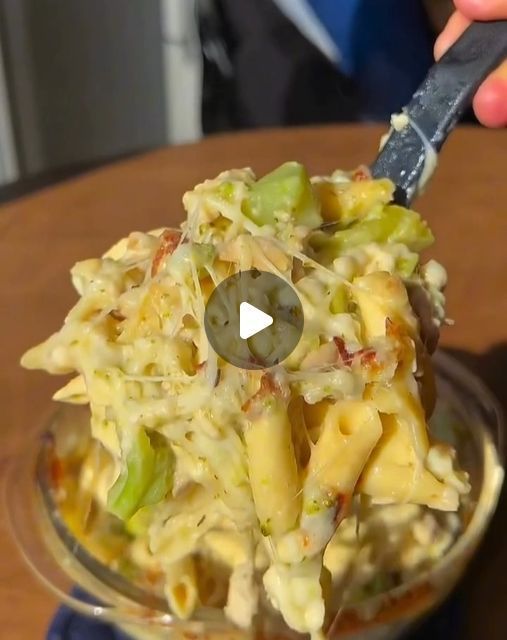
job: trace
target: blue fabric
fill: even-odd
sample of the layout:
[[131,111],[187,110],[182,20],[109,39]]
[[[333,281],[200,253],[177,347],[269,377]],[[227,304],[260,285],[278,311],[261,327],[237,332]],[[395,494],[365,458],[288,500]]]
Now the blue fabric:
[[[108,624],[79,614],[66,606],[62,606],[58,610],[51,624],[47,634],[47,640],[130,640],[127,636],[113,626]],[[92,604],[99,604],[87,594],[79,589],[74,589],[72,595],[82,601]]]
[[[52,622],[47,635],[47,640],[130,640],[127,636],[113,627],[81,615],[64,606],[60,608]],[[461,640],[463,634],[462,597],[458,591],[432,616],[426,620],[423,624],[406,637],[406,640],[451,640]],[[89,596],[76,588],[73,595],[84,601],[96,604]]]
[[354,53],[354,44],[352,35],[357,12],[360,10],[361,0],[306,0],[337,46],[342,58],[340,66],[344,72],[353,77],[356,68],[356,61]]
[[361,92],[364,108],[362,116],[367,119],[385,119],[406,104],[424,77],[433,61],[433,36],[421,0],[306,0],[336,44],[343,57],[342,67],[345,72],[355,79]]

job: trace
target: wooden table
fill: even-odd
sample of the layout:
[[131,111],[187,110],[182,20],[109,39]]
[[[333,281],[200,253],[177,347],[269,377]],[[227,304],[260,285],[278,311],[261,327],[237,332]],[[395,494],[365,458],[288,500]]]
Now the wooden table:
[[[275,131],[210,138],[197,145],[165,149],[100,170],[0,208],[0,243],[1,339],[0,400],[2,422],[0,460],[16,450],[50,411],[50,398],[59,381],[43,374],[23,372],[17,365],[21,352],[58,328],[65,313],[75,298],[69,282],[69,267],[79,259],[96,256],[121,236],[135,229],[146,229],[177,223],[182,217],[181,194],[188,188],[228,167],[252,166],[259,174],[290,158],[305,162],[312,173],[326,173],[336,167],[351,168],[374,157],[381,131],[373,127],[328,127],[311,129]],[[440,167],[427,194],[417,205],[430,222],[438,241],[432,253],[447,265],[451,282],[448,292],[448,311],[457,324],[443,333],[443,344],[454,349],[482,375],[502,399],[507,372],[507,131],[494,132],[481,129],[464,129],[455,133],[442,155]],[[504,639],[507,633],[507,515],[504,503],[500,508],[483,548],[465,582],[466,612],[466,638]],[[41,640],[56,605],[52,597],[34,580],[17,553],[0,518],[0,635],[11,640]]]

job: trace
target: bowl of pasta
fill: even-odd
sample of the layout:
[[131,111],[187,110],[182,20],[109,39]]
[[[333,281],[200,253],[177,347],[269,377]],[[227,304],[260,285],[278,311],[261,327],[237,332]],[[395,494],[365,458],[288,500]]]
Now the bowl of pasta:
[[[79,611],[114,623],[139,640],[181,635],[189,638],[222,636],[397,638],[446,597],[458,580],[479,543],[496,506],[504,474],[499,454],[502,418],[494,399],[476,378],[446,354],[435,351],[440,325],[447,323],[444,307],[445,270],[433,260],[423,263],[421,253],[433,240],[430,229],[416,212],[391,204],[394,186],[387,180],[373,180],[364,169],[310,179],[303,166],[291,161],[258,180],[251,170],[227,171],[184,194],[183,203],[187,217],[181,228],[131,233],[99,258],[84,260],[72,268],[72,281],[80,297],[59,331],[23,356],[22,366],[73,376],[53,397],[64,405],[7,474],[6,498],[10,522],[21,551],[38,576],[65,602]],[[305,325],[297,346],[288,357],[270,367],[239,368],[211,349],[204,327],[205,305],[216,287],[230,275],[248,270],[265,271],[283,279],[300,298]],[[262,344],[241,343],[242,349],[274,349],[283,338],[278,325]],[[71,594],[75,583],[91,596],[85,600]],[[334,221],[331,233],[321,223]]]

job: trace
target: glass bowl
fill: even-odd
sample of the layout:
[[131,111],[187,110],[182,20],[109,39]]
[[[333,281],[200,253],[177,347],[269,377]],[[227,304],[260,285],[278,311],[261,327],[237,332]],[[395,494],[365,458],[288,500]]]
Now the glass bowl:
[[[154,640],[180,636],[192,640],[208,637],[233,637],[294,638],[299,635],[286,627],[278,614],[268,607],[257,616],[255,627],[248,631],[238,629],[226,619],[221,609],[202,606],[189,621],[178,620],[170,611],[161,595],[149,585],[110,568],[83,546],[68,529],[60,514],[50,485],[52,456],[56,447],[70,452],[80,448],[89,431],[88,414],[85,408],[69,405],[61,408],[35,438],[31,439],[23,453],[10,461],[5,475],[4,498],[12,534],[24,558],[35,574],[62,602],[81,613],[113,623],[138,640]],[[367,640],[389,640],[400,637],[445,599],[459,579],[476,549],[496,508],[504,474],[501,458],[503,418],[495,399],[479,380],[450,356],[440,352],[434,356],[439,403],[431,428],[439,439],[454,441],[461,464],[470,474],[472,489],[471,499],[461,515],[465,527],[448,552],[429,569],[421,572],[413,579],[382,593],[343,607],[328,633],[331,637]],[[72,590],[75,584],[90,595],[91,599],[79,598]]]

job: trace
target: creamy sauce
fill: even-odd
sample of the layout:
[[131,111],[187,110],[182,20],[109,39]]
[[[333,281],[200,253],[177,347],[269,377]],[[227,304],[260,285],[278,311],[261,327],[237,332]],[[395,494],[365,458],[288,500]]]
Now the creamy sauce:
[[423,169],[418,182],[417,193],[421,195],[424,191],[428,182],[432,176],[437,166],[438,160],[438,155],[428,139],[417,124],[411,119],[405,111],[398,114],[392,114],[391,119],[391,127],[389,131],[381,137],[379,147],[380,152],[383,149],[388,139],[394,131],[399,132],[403,131],[407,126],[411,126],[419,137],[423,145],[425,157]]

